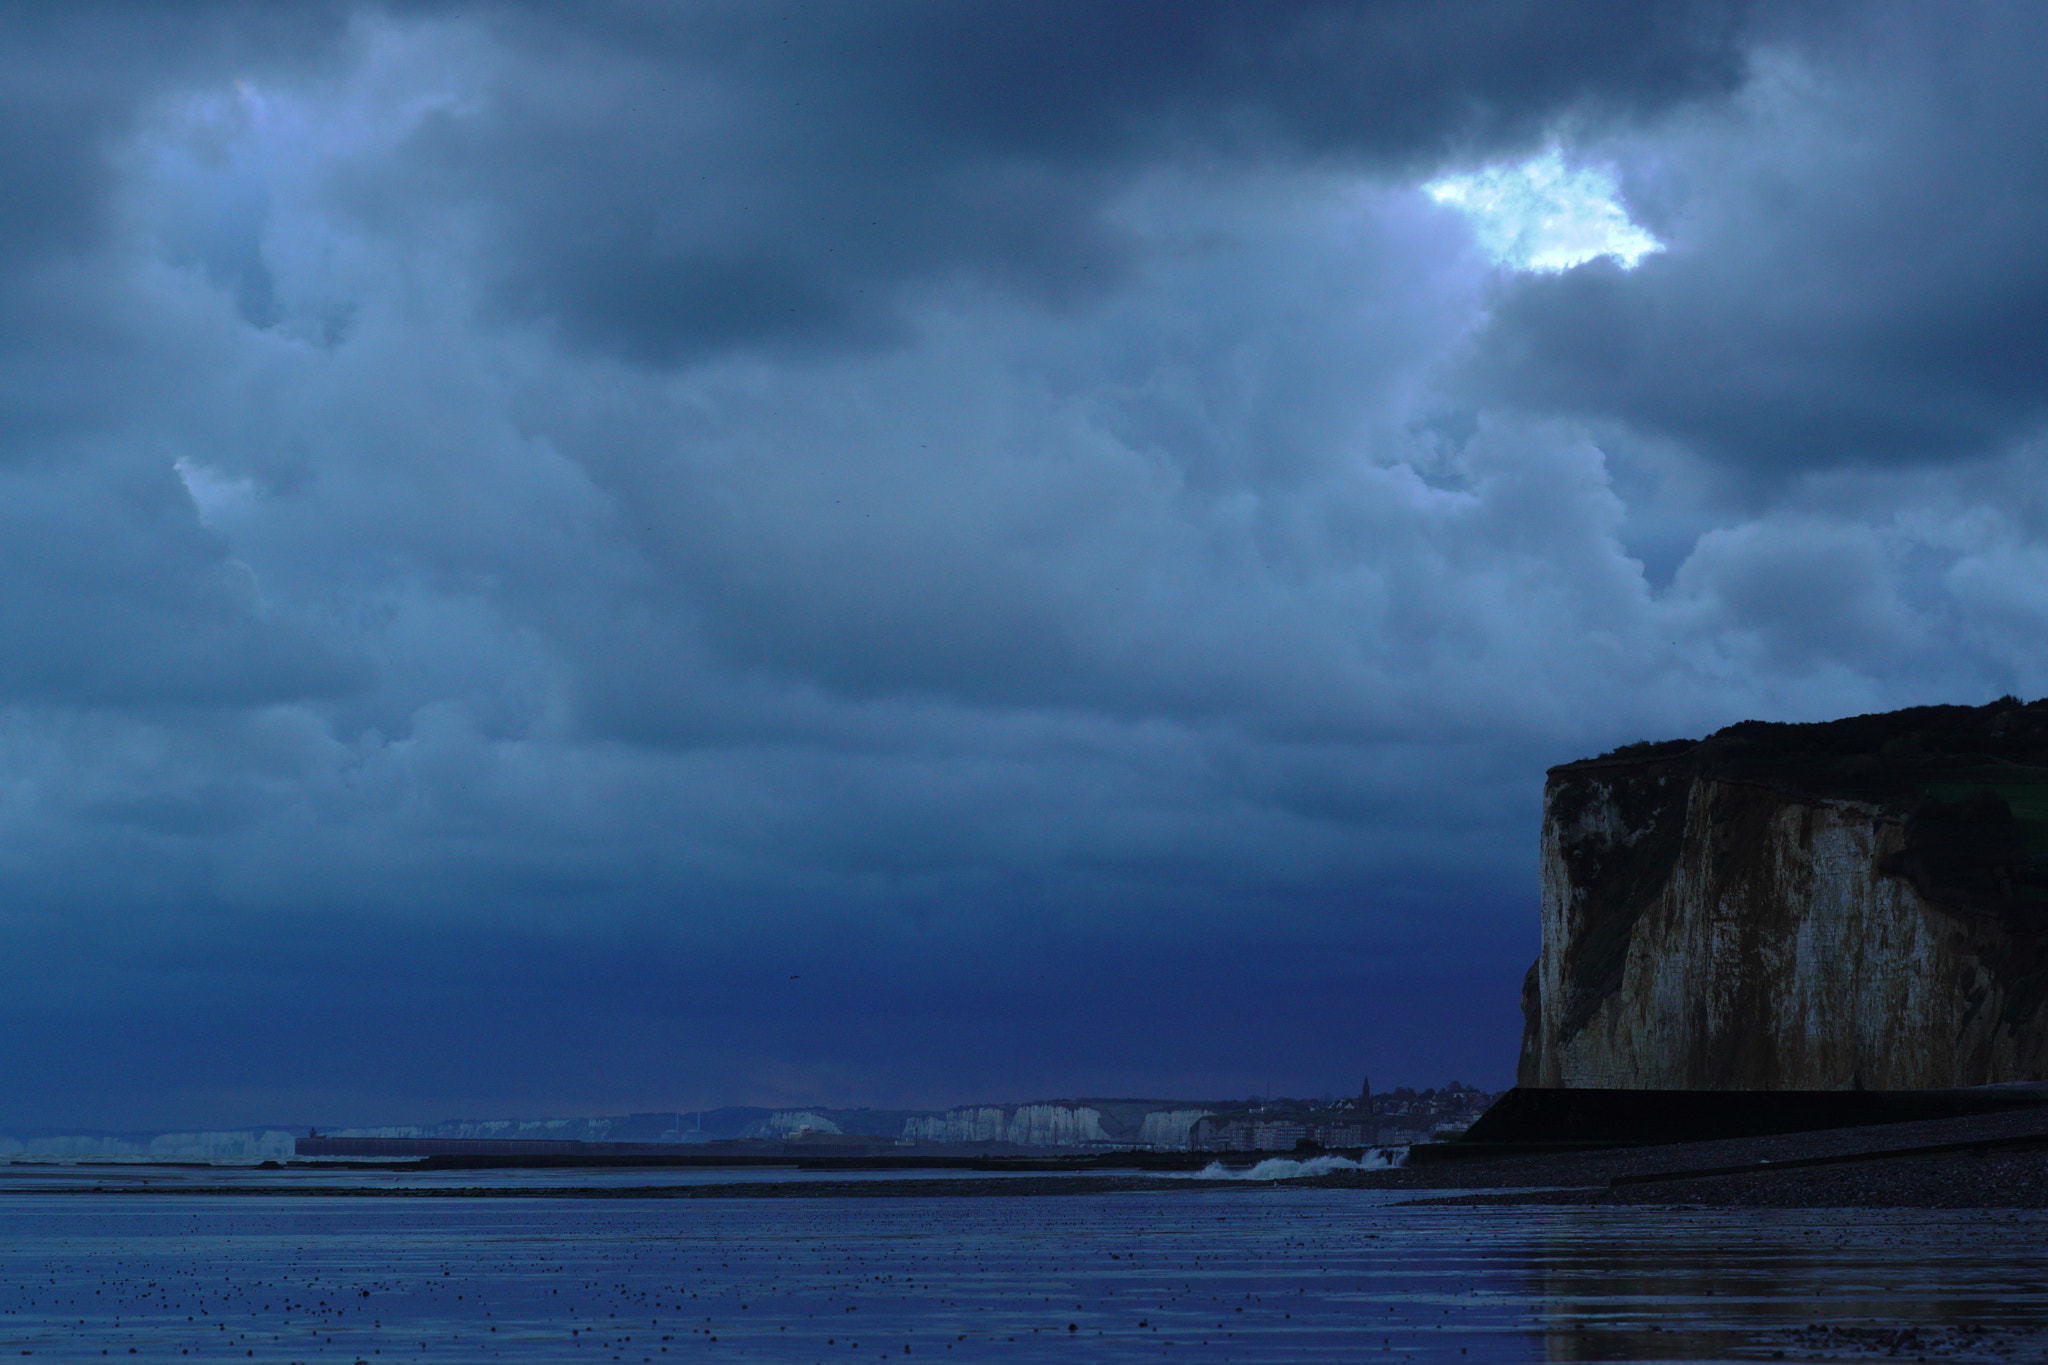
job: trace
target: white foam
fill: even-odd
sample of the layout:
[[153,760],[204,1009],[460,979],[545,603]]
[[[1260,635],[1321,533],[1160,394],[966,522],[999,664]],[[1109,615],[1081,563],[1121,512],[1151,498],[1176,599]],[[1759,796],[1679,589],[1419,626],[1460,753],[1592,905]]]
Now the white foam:
[[1274,1157],[1261,1160],[1249,1168],[1233,1169],[1215,1161],[1188,1178],[1212,1180],[1223,1179],[1257,1181],[1274,1181],[1322,1176],[1342,1171],[1359,1171],[1389,1169],[1404,1165],[1408,1154],[1407,1147],[1386,1147],[1372,1150],[1361,1159],[1330,1155],[1301,1159]]

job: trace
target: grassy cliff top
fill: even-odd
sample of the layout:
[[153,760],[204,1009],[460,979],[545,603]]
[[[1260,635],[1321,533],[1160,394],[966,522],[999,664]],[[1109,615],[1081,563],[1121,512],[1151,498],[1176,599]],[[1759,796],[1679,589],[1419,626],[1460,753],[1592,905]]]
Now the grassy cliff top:
[[[1645,767],[1705,774],[1728,780],[1756,782],[1805,794],[1904,808],[1933,793],[1953,800],[1953,787],[2048,787],[2048,698],[2027,703],[2008,697],[1984,706],[1927,706],[1807,724],[1743,721],[1698,740],[1641,742],[1551,769],[1552,777],[1604,769]],[[2032,805],[2031,795],[2015,791],[2013,795]]]
[[1684,809],[1685,777],[1770,787],[1796,798],[1863,802],[1904,821],[1905,846],[1884,860],[1882,871],[1912,880],[1925,897],[1954,909],[1996,915],[2015,931],[2038,994],[2048,999],[2048,699],[2027,703],[2008,697],[1981,707],[1928,706],[1805,725],[1744,721],[1699,740],[1639,743],[1550,770],[1553,808],[1566,815],[1600,788],[1617,802],[1631,825],[1662,836],[1644,841],[1661,866],[1675,855],[1679,824],[1669,817]]

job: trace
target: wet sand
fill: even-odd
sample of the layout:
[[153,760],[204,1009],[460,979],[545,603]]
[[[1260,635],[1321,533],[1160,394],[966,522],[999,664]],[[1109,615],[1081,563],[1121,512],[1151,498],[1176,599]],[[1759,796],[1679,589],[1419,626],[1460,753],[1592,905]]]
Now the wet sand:
[[0,1353],[37,1360],[206,1359],[285,1365],[451,1361],[648,1363],[686,1357],[796,1364],[887,1356],[1101,1365],[1210,1359],[1248,1364],[1354,1365],[1361,1359],[1459,1362],[1865,1360],[1918,1356],[1962,1362],[2037,1358],[2048,1333],[2048,1282],[2041,1250],[2048,1214],[2026,1212],[1595,1208],[1450,1208],[1386,1202],[1408,1192],[1162,1182],[1150,1190],[1075,1198],[849,1198],[518,1199],[148,1198],[0,1193]]

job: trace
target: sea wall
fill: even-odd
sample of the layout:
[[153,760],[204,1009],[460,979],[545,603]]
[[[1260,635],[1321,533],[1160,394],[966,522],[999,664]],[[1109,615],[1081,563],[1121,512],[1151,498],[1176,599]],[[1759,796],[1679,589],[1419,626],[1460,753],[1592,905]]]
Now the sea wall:
[[[1743,744],[1665,746],[1554,769],[1546,789],[1541,849],[1542,949],[1523,990],[1526,1025],[1518,1080],[1523,1086],[1759,1090],[1910,1089],[2048,1079],[2048,1011],[2043,1011],[2047,903],[2026,850],[2030,827],[2012,813],[2036,774],[1955,759],[1944,772],[1935,754],[1899,781],[1840,759],[1819,770],[1774,763],[1753,739]],[[1843,773],[1858,775],[1868,799],[1855,795]]]

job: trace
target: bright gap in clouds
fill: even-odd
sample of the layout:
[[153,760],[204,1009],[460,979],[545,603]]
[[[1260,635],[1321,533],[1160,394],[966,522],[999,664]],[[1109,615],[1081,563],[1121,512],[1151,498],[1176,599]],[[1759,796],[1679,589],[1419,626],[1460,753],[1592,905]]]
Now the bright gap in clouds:
[[1567,166],[1558,148],[1522,163],[1441,177],[1422,186],[1432,200],[1463,212],[1471,222],[1481,245],[1496,261],[1519,270],[1562,271],[1599,256],[1614,256],[1625,269],[1634,267],[1644,255],[1663,250],[1663,244],[1632,222],[1618,200],[1618,190],[1611,174],[1594,168]]

